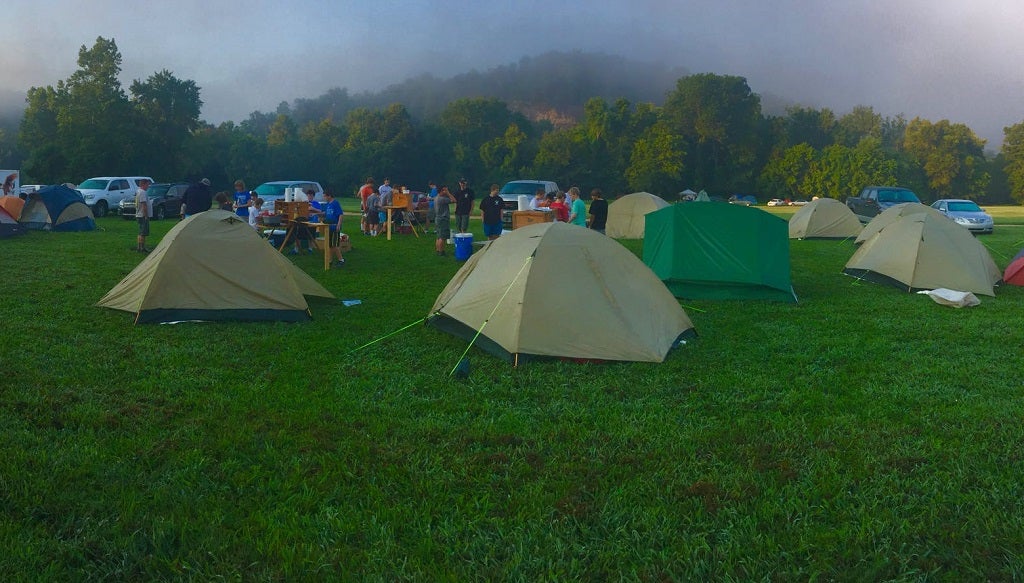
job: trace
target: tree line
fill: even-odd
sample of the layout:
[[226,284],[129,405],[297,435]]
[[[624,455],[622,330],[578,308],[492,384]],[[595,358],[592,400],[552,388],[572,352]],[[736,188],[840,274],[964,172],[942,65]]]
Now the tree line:
[[838,117],[828,108],[788,107],[784,115],[768,115],[744,78],[709,73],[679,76],[660,106],[650,101],[602,97],[587,98],[571,124],[538,108],[528,117],[520,99],[514,105],[495,97],[454,97],[430,111],[419,106],[416,115],[399,100],[373,107],[361,106],[343,89],[333,89],[319,98],[282,103],[274,113],[253,112],[245,121],[211,124],[200,120],[201,91],[194,81],[179,79],[166,69],[132,82],[126,91],[118,79],[122,58],[113,39],[98,38],[93,47],[80,47],[77,71],[55,86],[33,87],[14,140],[10,130],[0,129],[0,161],[20,165],[27,183],[77,182],[91,176],[148,174],[162,180],[209,178],[223,189],[240,177],[251,184],[278,179],[315,179],[342,196],[352,195],[368,174],[421,189],[431,180],[450,184],[463,175],[478,186],[521,178],[546,179],[614,195],[643,190],[671,198],[687,187],[717,195],[753,194],[762,199],[828,197],[843,199],[869,183],[908,186],[926,200],[949,197],[970,198],[991,203],[1024,201],[1024,122],[1005,128],[1005,142],[997,156],[986,156],[985,142],[964,124],[879,114],[866,105]]

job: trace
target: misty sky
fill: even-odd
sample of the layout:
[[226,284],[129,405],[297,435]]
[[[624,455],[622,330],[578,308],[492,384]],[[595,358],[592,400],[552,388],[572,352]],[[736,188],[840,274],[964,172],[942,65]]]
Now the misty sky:
[[482,70],[553,50],[599,52],[684,67],[690,71],[744,76],[754,92],[774,94],[808,106],[832,108],[839,116],[859,104],[874,106],[878,113],[965,123],[996,149],[1002,140],[1002,127],[1024,121],[1024,3],[1020,0],[637,0],[525,0],[511,3],[482,0],[269,0],[243,1],[207,0],[136,1],[6,0],[0,10],[6,16],[0,51],[0,107],[24,102],[25,91],[32,86],[54,85],[76,70],[78,49],[99,37],[114,38],[122,55],[123,85],[165,69],[200,86],[205,121],[244,120],[252,110],[271,111],[282,101],[318,96],[331,87],[346,87],[353,93],[381,88],[425,72],[445,78],[474,69]]

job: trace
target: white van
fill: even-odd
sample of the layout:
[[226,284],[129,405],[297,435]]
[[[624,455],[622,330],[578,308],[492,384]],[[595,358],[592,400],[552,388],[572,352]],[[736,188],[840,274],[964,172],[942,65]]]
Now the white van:
[[145,179],[153,182],[152,178],[145,176],[133,176],[129,177],[99,177],[91,178],[81,183],[78,187],[78,191],[82,194],[86,204],[91,208],[95,217],[104,217],[111,209],[116,209],[121,201],[127,197],[133,196],[138,188],[138,181]]

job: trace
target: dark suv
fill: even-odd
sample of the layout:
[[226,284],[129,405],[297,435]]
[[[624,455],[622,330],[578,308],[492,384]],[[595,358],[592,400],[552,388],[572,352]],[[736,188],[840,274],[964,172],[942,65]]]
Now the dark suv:
[[917,203],[921,202],[914,192],[906,188],[890,186],[869,186],[862,189],[858,196],[847,198],[846,203],[862,223],[866,223],[883,211],[898,204],[907,203]]
[[[151,185],[147,192],[153,211],[153,220],[160,220],[170,216],[179,216],[184,192],[189,187],[189,183],[159,183]],[[119,213],[127,220],[134,219],[136,211],[134,195],[125,198],[119,204]]]

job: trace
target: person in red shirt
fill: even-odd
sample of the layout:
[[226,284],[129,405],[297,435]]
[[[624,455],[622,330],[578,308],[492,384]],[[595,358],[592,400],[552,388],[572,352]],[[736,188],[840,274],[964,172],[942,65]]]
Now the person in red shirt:
[[551,211],[557,213],[555,217],[557,221],[564,222],[568,222],[568,207],[565,200],[565,194],[562,192],[557,192],[555,199],[550,205]]
[[362,218],[361,223],[361,231],[364,235],[368,234],[368,229],[366,220],[367,204],[367,199],[375,192],[374,185],[374,181],[373,177],[367,177],[365,184],[359,189],[359,196],[361,200],[361,214]]

